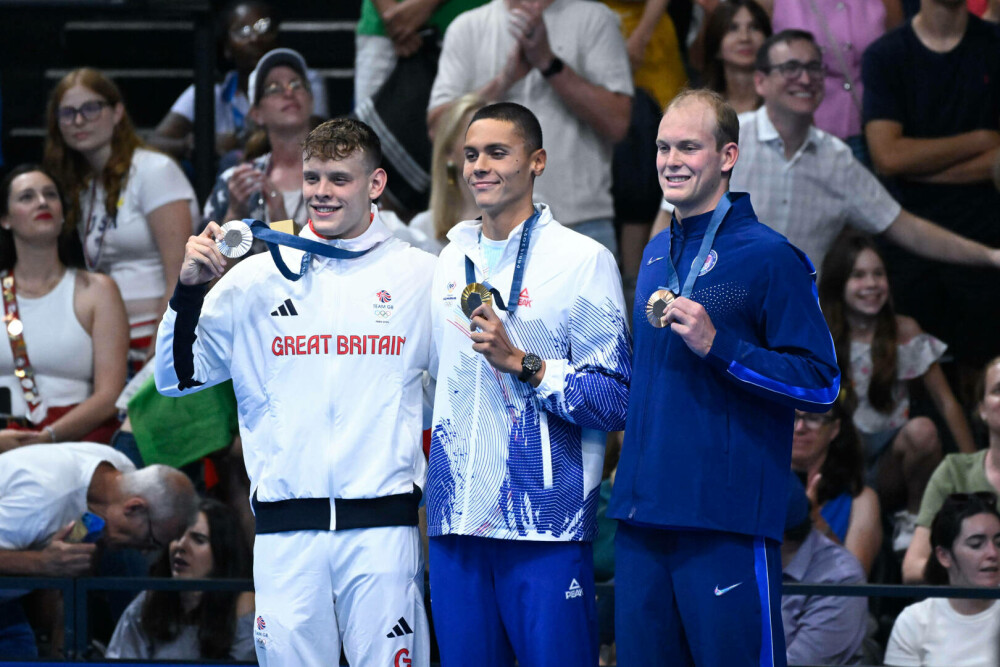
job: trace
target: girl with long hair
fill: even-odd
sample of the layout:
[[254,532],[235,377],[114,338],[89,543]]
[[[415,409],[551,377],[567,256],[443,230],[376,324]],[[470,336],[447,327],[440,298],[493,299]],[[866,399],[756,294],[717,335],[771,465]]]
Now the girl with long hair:
[[763,102],[756,91],[753,78],[757,51],[772,31],[771,21],[766,11],[754,0],[734,0],[720,3],[707,20],[703,36],[703,47],[704,61],[702,69],[705,87],[721,94],[738,113],[754,110]]
[[838,239],[824,259],[818,296],[834,340],[844,388],[858,404],[853,419],[862,441],[869,471],[884,508],[897,511],[893,550],[906,550],[916,524],[916,517],[927,482],[941,458],[942,448],[935,422],[926,417],[910,418],[908,382],[921,380],[961,451],[970,452],[976,450],[970,429],[938,363],[947,346],[943,342],[923,332],[915,320],[895,313],[891,299],[885,264],[871,236],[848,229]]
[[[106,658],[187,660],[216,659],[253,660],[255,655],[252,633],[254,605],[252,593],[233,591],[146,591],[137,596],[122,616],[109,643]],[[206,499],[201,502],[197,519],[179,540],[172,541],[153,567],[153,575],[195,579],[215,578],[249,579],[251,575],[251,556],[237,519],[231,509],[215,500]]]
[[28,164],[13,168],[0,185],[0,288],[2,292],[7,343],[0,343],[0,388],[7,417],[4,431],[0,431],[0,452],[22,445],[81,440],[107,442],[117,426],[115,401],[125,385],[128,328],[124,305],[113,280],[84,271],[80,243],[73,227],[65,222],[62,196],[55,178],[41,166]]
[[[485,101],[474,92],[461,97],[446,111],[437,124],[432,151],[430,200],[429,209],[414,216],[409,225],[418,238],[415,244],[438,255],[448,241],[446,236],[449,230],[460,221],[474,219],[480,215],[480,211],[462,174],[464,160],[463,145],[466,130],[473,113],[485,105]],[[406,239],[413,243],[414,239]]]
[[65,75],[52,90],[47,108],[47,134],[43,163],[66,189],[66,222],[80,232],[87,270],[109,274],[118,285],[126,306],[130,327],[131,358],[137,367],[152,353],[153,335],[177,280],[187,238],[192,232],[198,209],[195,194],[180,168],[167,156],[146,148],[135,132],[116,84],[99,71],[82,67]]

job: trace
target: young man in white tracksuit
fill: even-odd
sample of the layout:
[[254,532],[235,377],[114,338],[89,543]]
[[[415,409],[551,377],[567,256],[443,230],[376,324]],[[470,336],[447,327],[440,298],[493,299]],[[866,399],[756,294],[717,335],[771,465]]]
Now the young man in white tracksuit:
[[379,140],[367,124],[343,118],[324,123],[311,132],[304,145],[303,191],[311,220],[300,236],[314,244],[305,263],[302,250],[280,249],[285,265],[300,268],[299,280],[285,279],[269,254],[255,255],[234,266],[205,297],[207,282],[223,274],[226,261],[214,243],[222,234],[216,223],[188,241],[179,282],[159,330],[155,374],[160,393],[177,396],[232,378],[238,401],[240,428],[256,520],[254,575],[256,594],[255,645],[261,666],[336,665],[342,643],[351,665],[384,667],[429,664],[428,628],[422,595],[423,567],[416,513],[427,469],[421,446],[422,408],[421,376],[429,361],[431,337],[428,302],[434,257],[390,236],[372,203],[386,187]]
[[[621,429],[626,415],[631,354],[619,274],[612,254],[598,243],[557,223],[547,205],[532,203],[532,184],[546,166],[540,125],[530,110],[512,102],[485,106],[474,115],[466,134],[464,176],[483,214],[482,220],[462,222],[450,231],[435,273],[432,301],[435,350],[439,357],[428,481],[428,524],[434,621],[443,667],[530,665],[598,665],[598,649],[592,552],[606,431]],[[492,305],[475,306],[488,292]]]

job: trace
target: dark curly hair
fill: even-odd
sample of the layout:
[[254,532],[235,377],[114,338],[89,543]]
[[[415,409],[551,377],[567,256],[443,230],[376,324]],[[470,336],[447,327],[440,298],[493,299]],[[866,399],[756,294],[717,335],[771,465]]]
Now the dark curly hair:
[[372,128],[363,122],[352,118],[336,118],[322,123],[310,132],[303,144],[303,159],[320,158],[330,160],[343,160],[358,152],[364,156],[369,171],[373,171],[380,166],[382,159],[381,142]]

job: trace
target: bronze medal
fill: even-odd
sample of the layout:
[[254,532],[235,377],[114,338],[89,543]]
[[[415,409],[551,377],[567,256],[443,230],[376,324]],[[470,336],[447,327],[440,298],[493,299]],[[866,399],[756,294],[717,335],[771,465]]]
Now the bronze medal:
[[670,290],[664,289],[658,289],[651,294],[647,302],[645,310],[648,321],[654,328],[663,328],[662,318],[668,305],[677,297]]
[[467,317],[471,318],[473,312],[482,304],[492,304],[492,294],[484,285],[474,282],[467,285],[462,292],[460,300],[462,310]]

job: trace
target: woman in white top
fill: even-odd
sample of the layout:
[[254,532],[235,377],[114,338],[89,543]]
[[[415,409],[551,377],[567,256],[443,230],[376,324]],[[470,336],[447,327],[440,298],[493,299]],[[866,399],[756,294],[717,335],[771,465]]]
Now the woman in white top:
[[63,441],[93,440],[107,442],[116,423],[114,402],[125,384],[128,329],[124,305],[114,282],[106,276],[83,272],[81,246],[72,226],[65,224],[61,196],[53,178],[39,165],[23,165],[12,170],[0,185],[0,277],[5,315],[6,342],[0,342],[0,391],[9,402],[6,428],[0,431],[0,452],[22,445]]
[[151,350],[152,338],[177,279],[187,238],[192,232],[198,209],[195,194],[180,168],[167,156],[145,148],[136,134],[114,83],[97,70],[82,67],[67,74],[55,87],[48,102],[45,163],[66,190],[68,223],[77,227],[82,238],[87,269],[109,274],[119,287],[129,315],[132,360],[139,366]]
[[[997,638],[1000,627],[1000,606],[992,599],[930,598],[905,608],[895,622],[886,650],[885,664],[897,667],[995,667],[998,663]],[[932,555],[927,564],[925,579],[929,584],[994,588],[1000,585],[1000,516],[996,508],[996,495],[981,492],[972,494],[953,494],[947,498],[934,519],[931,530]]]

